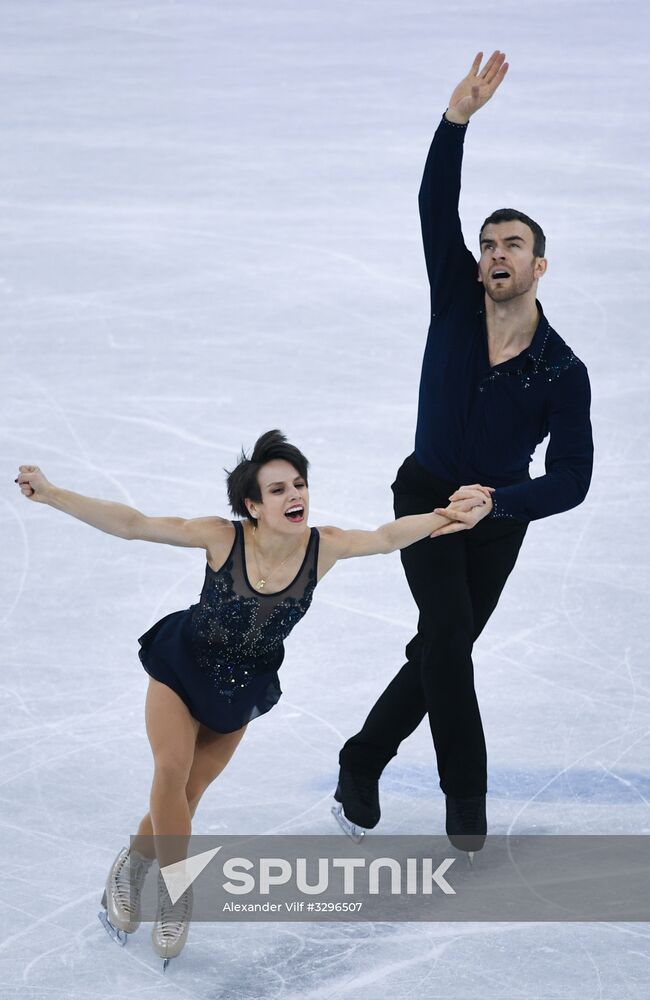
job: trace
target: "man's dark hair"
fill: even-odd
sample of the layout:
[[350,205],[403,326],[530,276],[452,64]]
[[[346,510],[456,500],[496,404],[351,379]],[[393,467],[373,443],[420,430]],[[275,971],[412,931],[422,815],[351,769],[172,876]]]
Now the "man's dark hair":
[[517,210],[509,208],[503,208],[493,212],[483,223],[480,230],[479,239],[481,239],[485,227],[489,224],[496,224],[518,220],[525,224],[531,229],[534,238],[533,249],[533,253],[535,257],[544,257],[546,246],[546,239],[543,230],[535,221],[525,214]]
[[226,469],[228,498],[232,512],[238,517],[246,517],[254,524],[255,520],[249,512],[244,501],[248,498],[258,503],[262,501],[261,492],[258,480],[258,472],[263,465],[273,460],[282,459],[294,466],[300,476],[308,483],[307,477],[309,462],[299,449],[288,442],[286,436],[276,429],[264,433],[256,442],[250,460],[243,450],[238,464],[230,473]]

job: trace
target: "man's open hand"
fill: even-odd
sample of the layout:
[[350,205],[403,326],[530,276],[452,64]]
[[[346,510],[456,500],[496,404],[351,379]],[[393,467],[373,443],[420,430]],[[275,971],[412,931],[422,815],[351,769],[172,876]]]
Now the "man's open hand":
[[482,52],[477,53],[470,70],[466,77],[459,83],[452,93],[445,116],[449,121],[459,124],[466,124],[472,115],[484,105],[492,96],[503,80],[508,70],[508,64],[505,60],[505,54],[497,50],[490,56],[483,69],[479,71],[480,66],[483,56]]

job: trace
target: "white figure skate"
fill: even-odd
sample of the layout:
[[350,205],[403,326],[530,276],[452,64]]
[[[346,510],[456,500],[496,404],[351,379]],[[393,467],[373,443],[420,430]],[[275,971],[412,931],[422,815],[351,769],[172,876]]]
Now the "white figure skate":
[[188,935],[193,903],[192,887],[190,886],[173,905],[162,875],[158,874],[158,907],[156,919],[152,931],[152,943],[155,951],[163,960],[163,972],[165,971],[171,959],[177,957],[183,949]]
[[103,909],[99,912],[98,917],[109,935],[122,946],[126,945],[128,935],[134,932],[140,926],[140,894],[148,871],[153,861],[124,846],[118,854],[110,869],[101,902]]

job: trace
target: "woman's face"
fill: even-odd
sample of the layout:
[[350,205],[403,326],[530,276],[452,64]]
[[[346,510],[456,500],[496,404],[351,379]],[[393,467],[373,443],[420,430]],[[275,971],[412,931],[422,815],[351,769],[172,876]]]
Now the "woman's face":
[[307,524],[309,509],[309,493],[306,481],[290,463],[282,459],[277,459],[264,464],[258,472],[258,481],[262,499],[261,503],[247,499],[247,507],[256,518],[257,524],[288,534],[299,534]]

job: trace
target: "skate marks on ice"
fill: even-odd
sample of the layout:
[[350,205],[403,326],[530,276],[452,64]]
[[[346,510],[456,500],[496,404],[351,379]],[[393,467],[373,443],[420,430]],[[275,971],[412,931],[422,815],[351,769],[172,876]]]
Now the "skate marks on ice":
[[[24,592],[29,571],[30,561],[30,546],[28,534],[24,520],[19,509],[6,501],[4,497],[0,497],[0,503],[4,513],[2,521],[7,517],[16,522],[21,545],[21,552],[17,560],[14,553],[12,553],[12,582],[15,582],[15,592],[13,597],[9,594],[5,595],[6,607],[0,619],[0,626],[5,626],[11,618]],[[9,536],[14,537],[10,530]]]
[[[3,187],[11,225],[4,330],[29,345],[29,365],[6,383],[5,453],[39,447],[22,461],[54,462],[116,498],[158,496],[171,513],[205,483],[196,471],[205,453],[215,484],[235,445],[279,412],[271,392],[261,394],[242,424],[232,412],[246,395],[246,378],[229,355],[218,370],[210,345],[238,333],[247,349],[257,340],[258,368],[288,390],[306,368],[327,373],[299,388],[291,421],[306,446],[316,438],[332,473],[349,441],[344,419],[367,434],[368,412],[381,432],[382,455],[363,448],[368,484],[348,483],[341,509],[385,495],[395,459],[410,450],[426,303],[415,198],[434,104],[467,38],[466,18],[450,6],[433,22],[421,6],[385,5],[370,25],[366,8],[290,4],[270,17],[257,2],[239,11],[202,2],[92,6],[83,13],[65,1],[55,6],[12,3],[7,96],[13,121]],[[592,368],[600,468],[585,507],[534,529],[546,541],[522,559],[476,655],[495,784],[491,818],[504,831],[523,800],[528,803],[515,824],[607,830],[615,820],[634,833],[643,828],[646,697],[639,563],[645,537],[610,521],[621,498],[636,508],[644,496],[643,399],[628,393],[645,369],[641,237],[647,227],[638,174],[648,168],[628,155],[644,109],[622,101],[625,88],[643,84],[639,3],[621,13],[596,1],[586,35],[582,12],[507,4],[489,14],[489,32],[513,49],[512,85],[504,97],[508,113],[472,123],[462,211],[472,233],[503,190],[503,149],[518,149],[521,206],[548,222],[552,262],[569,239],[577,249],[570,266],[553,266],[542,298],[550,318]],[[137,634],[125,617],[117,655],[89,663],[78,650],[78,624],[29,581],[56,568],[36,548],[48,535],[26,504],[14,508],[24,527],[8,522],[11,550],[3,590],[10,669],[2,676],[9,724],[1,743],[17,779],[3,771],[2,806],[18,834],[42,823],[57,831],[57,841],[29,842],[18,885],[5,871],[8,1000],[157,996],[163,981],[145,932],[118,951],[96,922],[96,901],[117,839],[145,798],[150,775],[139,710],[127,717],[144,684],[128,636]],[[427,998],[504,1000],[640,996],[647,979],[649,939],[639,928],[549,927],[326,927],[195,929],[172,977],[175,996],[206,1000],[321,1000],[373,995],[373,1000]],[[233,783],[206,801],[206,820],[329,831],[339,735],[313,718],[313,731],[291,713],[312,710],[324,679],[313,672],[311,695],[288,648],[283,702],[256,737],[248,762],[278,764],[277,739],[294,739],[304,763],[277,806],[260,792],[257,812],[239,807]],[[425,725],[404,750],[404,769],[385,772],[382,827],[429,829],[443,813]],[[315,706],[319,718],[349,736],[393,667],[379,641],[336,672],[347,698]],[[58,853],[74,820],[66,769],[93,787],[79,839],[95,848],[73,880],[78,909],[64,909],[43,868],[43,853]],[[331,598],[332,620],[350,635],[384,625],[407,639],[408,605],[372,607],[352,585]],[[121,566],[143,613],[190,590],[189,561],[148,562],[166,583],[153,597],[136,557]],[[116,637],[102,605],[118,584],[101,593],[87,590],[81,610],[103,645]],[[345,371],[360,370],[354,352],[366,355],[372,377],[358,377],[356,395],[334,391],[331,358]],[[98,559],[76,553],[73,572],[88,579],[120,555],[97,542]],[[305,335],[287,380],[275,366],[278,349],[298,327]],[[560,21],[569,62],[532,43]],[[575,295],[589,298],[600,315],[590,325],[567,322]],[[385,309],[387,275],[403,283],[396,323]],[[576,150],[575,113],[562,102],[565,86],[581,101],[581,150]],[[297,236],[307,219],[323,245],[314,253]],[[621,266],[620,231],[628,232],[636,253]],[[549,607],[539,629],[528,631],[530,607]],[[84,545],[84,526],[70,524],[66,547]],[[534,732],[515,707],[538,703]],[[128,456],[146,454],[147,443],[155,453],[142,474]],[[254,238],[236,239],[261,205]],[[631,353],[610,375],[612,345]],[[511,702],[500,706],[506,678],[516,690]],[[325,647],[311,641],[303,646],[314,662]],[[365,577],[370,593],[385,564]],[[193,110],[183,121],[177,90]],[[282,40],[282,66],[268,38]],[[385,338],[399,339],[399,351],[390,354]],[[617,571],[622,599],[612,598]],[[390,384],[391,401],[376,398]]]

